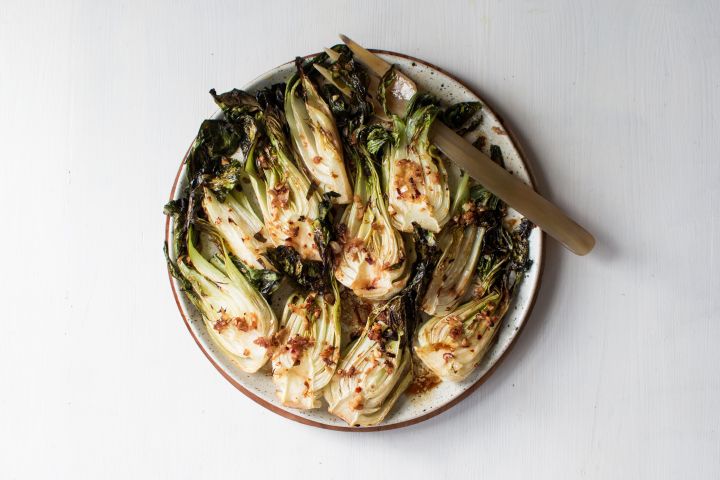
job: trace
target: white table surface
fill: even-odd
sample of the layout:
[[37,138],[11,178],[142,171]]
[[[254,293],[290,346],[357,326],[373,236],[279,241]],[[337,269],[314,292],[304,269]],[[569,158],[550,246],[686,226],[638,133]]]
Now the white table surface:
[[[129,1],[1,2],[0,7],[0,124],[2,231],[0,378],[0,474],[1,478],[381,478],[392,471],[397,478],[664,478],[715,479],[720,477],[720,313],[720,3],[711,1],[595,2],[461,1],[453,7],[415,0],[408,2],[193,2]],[[508,358],[484,386],[452,410],[417,426],[385,433],[353,434],[324,431],[293,423],[252,403],[219,375],[196,346],[181,321],[170,292],[161,251],[164,221],[161,211],[179,163],[201,120],[215,110],[207,90],[236,88],[279,63],[334,43],[340,30],[368,46],[405,52],[444,67],[479,91],[504,116],[528,152],[542,191],[595,233],[599,244],[589,257],[578,258],[549,241],[542,289],[527,327]]]

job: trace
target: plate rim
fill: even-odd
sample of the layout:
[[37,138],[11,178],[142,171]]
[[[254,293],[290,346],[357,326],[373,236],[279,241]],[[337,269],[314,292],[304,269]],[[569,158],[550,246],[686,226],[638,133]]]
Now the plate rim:
[[[182,306],[174,280],[168,267],[168,276],[174,299],[187,330],[204,355],[221,375],[232,385],[247,397],[263,407],[287,419],[306,425],[327,430],[350,432],[370,432],[392,430],[406,427],[420,423],[441,414],[453,407],[476,391],[495,371],[513,348],[528,322],[536,303],[539,291],[541,290],[545,264],[546,233],[540,229],[541,234],[539,238],[540,248],[537,283],[532,295],[526,312],[521,318],[520,327],[507,346],[487,372],[456,397],[435,409],[417,417],[392,424],[358,427],[326,424],[297,415],[265,400],[237,381],[218,363],[212,357],[202,344],[193,330]],[[518,153],[518,157],[527,171],[531,187],[537,192],[536,180],[531,166],[527,160],[527,155],[514,132],[508,128],[504,120],[484,98],[454,75],[431,63],[413,56],[388,50],[378,49],[369,49],[371,52],[399,57],[421,64],[452,79],[481,100],[488,111],[493,114],[505,131]],[[185,162],[192,146],[192,141],[181,161],[168,199],[173,201]],[[170,216],[166,216],[165,229],[165,243],[170,242]],[[279,65],[256,77],[250,83],[292,62],[292,60]],[[315,56],[316,54],[305,55],[306,58]]]

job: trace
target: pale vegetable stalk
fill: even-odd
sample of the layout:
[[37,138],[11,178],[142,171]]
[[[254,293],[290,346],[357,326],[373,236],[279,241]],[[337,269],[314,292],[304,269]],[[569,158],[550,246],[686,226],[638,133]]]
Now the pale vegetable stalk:
[[530,265],[528,258],[528,236],[533,226],[526,221],[522,221],[512,233],[508,231],[500,224],[487,233],[478,267],[479,275],[473,298],[446,314],[432,317],[418,329],[415,344],[415,352],[424,365],[444,380],[459,382],[465,379],[479,364],[491,346],[502,324],[502,320],[509,307],[513,292],[523,277],[524,273]]
[[433,274],[421,307],[424,312],[433,315],[445,315],[458,306],[467,292],[475,273],[486,231],[499,225],[504,212],[499,209],[500,205],[498,199],[482,187],[477,186],[473,188],[473,199],[469,198],[468,176],[464,174],[460,181],[453,208],[454,215],[452,221],[440,234],[438,244],[443,253]]
[[488,350],[501,324],[501,320],[507,309],[509,301],[508,295],[498,291],[494,291],[479,299],[473,299],[446,315],[433,317],[419,329],[415,351],[426,366],[442,379],[457,382],[464,380],[475,368]]
[[285,94],[284,108],[294,145],[306,168],[317,182],[324,193],[334,192],[338,194],[334,201],[339,204],[348,204],[352,197],[352,190],[344,164],[342,142],[332,113],[313,82],[303,71],[299,59],[297,79],[288,83]]
[[349,350],[341,360],[336,373],[325,392],[325,397],[329,405],[329,412],[345,420],[349,425],[358,426],[373,425],[383,420],[399,397],[412,381],[411,354],[404,331],[391,324],[389,309],[382,309],[372,314],[362,335],[351,345]]
[[417,259],[413,266],[412,279],[401,292],[385,303],[373,310],[360,337],[351,344],[348,351],[344,353],[334,377],[326,388],[325,397],[329,405],[329,412],[338,416],[351,425],[360,426],[374,425],[382,421],[412,380],[411,337],[418,313],[416,301],[423,292],[426,278],[436,263],[438,254],[433,237],[424,231],[416,229],[415,242]]
[[471,282],[478,260],[485,229],[474,225],[464,227],[455,227],[444,230],[438,240],[438,244],[443,253],[430,283],[421,307],[424,312],[433,315],[441,315],[449,312],[460,302]]
[[208,188],[204,188],[202,205],[209,221],[219,232],[231,252],[249,267],[255,269],[265,269],[274,270],[270,262],[264,255],[268,248],[272,246],[267,237],[263,222],[254,211],[245,194],[241,191],[236,190],[231,192],[225,197],[225,201],[221,202]]
[[394,127],[393,132],[396,137],[395,144],[390,148],[385,160],[384,177],[385,189],[389,205],[388,209],[394,227],[401,231],[408,232],[412,231],[414,223],[429,231],[437,233],[450,218],[450,197],[447,174],[443,159],[428,138],[429,130],[439,111],[438,107],[430,103],[423,104],[424,98],[419,98],[414,100],[405,119],[394,117]]
[[273,377],[277,395],[283,405],[300,409],[311,409],[319,407],[323,389],[333,376],[340,356],[340,341],[341,337],[339,296],[333,283],[333,295],[325,295],[311,293],[307,295],[295,294],[288,298],[283,316],[280,338],[281,344],[276,349],[272,359]]
[[353,203],[345,211],[340,222],[342,231],[341,250],[338,254],[335,274],[338,281],[350,289],[361,298],[374,301],[387,299],[400,291],[406,285],[411,269],[411,261],[408,260],[401,234],[392,227],[382,193],[379,178],[371,160],[359,151],[355,158],[356,164],[356,173]]

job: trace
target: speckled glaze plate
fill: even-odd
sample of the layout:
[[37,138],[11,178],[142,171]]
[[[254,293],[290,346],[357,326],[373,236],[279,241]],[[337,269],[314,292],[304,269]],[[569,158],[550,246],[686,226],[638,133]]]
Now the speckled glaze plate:
[[[350,427],[343,421],[327,412],[325,407],[310,411],[300,411],[283,406],[276,398],[268,363],[260,372],[253,374],[243,373],[228,355],[210,337],[199,313],[180,291],[177,281],[170,277],[172,291],[184,322],[203,353],[224,377],[240,391],[262,406],[278,414],[301,423],[327,429],[354,431],[372,431],[398,428],[423,421],[448,409],[470,394],[491,374],[517,338],[532,308],[539,286],[543,265],[543,233],[536,227],[529,237],[532,266],[518,289],[494,344],[479,365],[467,379],[460,383],[443,382],[422,394],[404,394],[381,424],[371,427]],[[401,54],[374,50],[385,60],[398,66],[416,82],[420,91],[432,93],[445,103],[450,104],[462,101],[479,101],[483,103],[483,120],[479,130],[487,140],[483,148],[488,149],[491,144],[500,145],[508,170],[532,186],[532,178],[521,151],[510,133],[489,106],[467,87],[440,69],[420,60]],[[285,81],[294,71],[294,62],[289,62],[262,75],[242,88],[252,93],[274,83]],[[182,163],[172,188],[170,199],[178,198],[187,184]],[[166,238],[170,246],[169,235],[173,223],[168,219],[166,226]],[[281,302],[273,302],[273,307],[282,309]],[[175,258],[175,252],[170,251],[171,258]]]

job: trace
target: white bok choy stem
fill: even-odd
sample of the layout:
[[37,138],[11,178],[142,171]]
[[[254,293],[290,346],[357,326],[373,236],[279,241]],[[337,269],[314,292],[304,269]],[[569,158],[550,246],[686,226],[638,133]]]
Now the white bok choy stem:
[[358,151],[355,157],[356,171],[353,203],[345,211],[340,221],[341,241],[341,251],[337,254],[335,271],[335,275],[339,282],[351,289],[359,297],[374,301],[387,299],[399,292],[407,283],[411,270],[411,260],[408,259],[403,239],[400,233],[392,226],[383,197],[379,178],[372,161]]
[[400,396],[410,384],[413,376],[411,350],[412,333],[418,319],[417,300],[424,292],[426,278],[435,266],[439,255],[433,235],[418,227],[414,231],[415,242],[414,253],[416,257],[412,269],[411,278],[404,289],[388,301],[375,308],[370,315],[360,337],[355,340],[343,354],[335,375],[325,390],[325,398],[329,405],[328,411],[338,416],[353,426],[373,425],[383,420]]
[[204,187],[202,206],[210,223],[217,229],[230,251],[250,268],[275,270],[270,262],[264,255],[268,248],[272,246],[267,237],[263,222],[254,211],[244,192],[235,190],[227,194],[222,203],[210,189]]
[[289,407],[301,409],[311,409],[320,407],[323,388],[329,383],[335,371],[340,355],[340,301],[336,286],[333,281],[333,293],[324,295],[317,293],[310,293],[306,295],[295,293],[288,298],[283,315],[279,337],[280,343],[272,356],[273,379],[278,397],[283,404]]
[[337,372],[325,390],[325,397],[329,405],[329,412],[345,420],[351,426],[367,426],[376,424],[383,420],[399,397],[412,381],[411,355],[404,323],[402,296],[398,295],[381,307],[373,311],[364,330],[359,338],[352,343],[340,361]]
[[474,370],[489,348],[498,330],[509,303],[508,296],[499,291],[493,291],[479,299],[473,299],[447,314],[431,318],[419,329],[415,351],[425,365],[442,379],[458,382],[463,380]]
[[426,97],[417,94],[408,109],[409,113],[403,120],[395,115],[393,133],[396,138],[394,145],[387,149],[383,172],[384,187],[388,200],[388,210],[394,227],[401,231],[412,232],[414,223],[437,234],[450,218],[450,196],[447,172],[441,155],[431,143],[428,137],[429,130],[440,110],[436,105],[426,102]]
[[442,253],[441,257],[435,269],[421,306],[423,311],[431,315],[445,315],[458,306],[467,292],[476,271],[486,230],[499,226],[503,215],[500,202],[487,190],[479,186],[473,187],[471,199],[467,175],[463,175],[460,180],[457,193],[454,200],[453,219],[443,230],[437,240]]
[[311,79],[303,71],[298,58],[298,74],[286,87],[284,106],[285,113],[294,145],[307,170],[318,183],[322,191],[326,193],[333,192],[339,195],[333,199],[336,204],[348,204],[353,194],[343,159],[343,151],[342,142],[332,112]]

